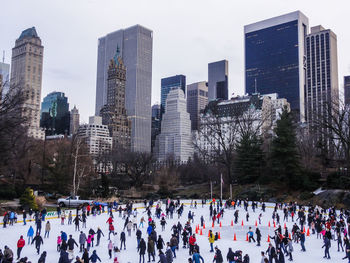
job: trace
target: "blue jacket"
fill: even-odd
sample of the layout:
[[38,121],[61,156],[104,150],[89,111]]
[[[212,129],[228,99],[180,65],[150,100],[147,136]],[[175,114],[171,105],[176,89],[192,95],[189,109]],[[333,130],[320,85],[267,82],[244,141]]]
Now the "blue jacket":
[[67,241],[67,234],[64,232],[62,232],[61,235],[61,239],[65,241]]
[[148,235],[150,235],[153,229],[154,228],[150,225],[149,227],[148,225],[147,231]]
[[34,234],[34,230],[32,226],[31,225],[27,233],[28,238],[29,237],[32,237]]
[[194,255],[193,253],[192,261],[193,259],[194,263],[200,263],[200,261],[201,259],[203,263],[204,263],[204,259],[197,253],[195,253]]
[[93,253],[90,257],[89,259],[93,262],[97,262],[98,259],[101,263],[101,260],[96,253],[96,251],[93,251]]

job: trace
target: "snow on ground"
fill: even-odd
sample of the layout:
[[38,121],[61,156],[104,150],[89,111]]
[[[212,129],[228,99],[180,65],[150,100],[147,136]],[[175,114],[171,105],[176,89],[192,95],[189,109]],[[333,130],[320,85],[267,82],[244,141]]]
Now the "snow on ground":
[[[201,206],[199,200],[197,209],[191,208],[187,200],[182,218],[179,220],[183,226],[187,220],[188,210],[196,212],[193,225],[193,233],[196,225],[200,224],[200,216],[203,215],[206,222],[206,229],[203,229],[203,235],[196,235],[198,245],[200,246],[200,253],[206,262],[212,262],[215,253],[210,253],[210,246],[208,240],[208,230],[213,229],[213,232],[220,232],[221,240],[215,241],[214,246],[218,246],[221,250],[225,261],[228,248],[232,248],[233,251],[239,250],[243,250],[243,255],[249,254],[251,263],[260,263],[261,259],[260,251],[266,251],[268,245],[267,240],[267,234],[273,236],[274,232],[272,220],[272,204],[267,204],[266,212],[263,215],[261,225],[259,225],[262,235],[261,247],[257,247],[255,243],[250,243],[246,241],[246,234],[250,225],[255,233],[255,223],[258,218],[258,215],[262,212],[260,207],[253,212],[250,205],[248,209],[250,216],[248,223],[245,217],[246,213],[243,208],[238,208],[239,212],[239,223],[232,227],[231,222],[234,218],[234,209],[226,209],[224,215],[221,228],[216,224],[214,228],[211,227],[211,221],[209,218],[209,205]],[[337,246],[336,241],[332,241],[332,246],[330,250],[331,260],[323,259],[324,249],[321,248],[323,244],[322,240],[311,234],[310,237],[306,237],[306,252],[301,252],[300,244],[294,243],[294,250],[293,254],[294,262],[302,263],[337,262],[343,262],[344,252],[337,252]],[[51,263],[58,262],[59,254],[56,250],[56,242],[61,230],[65,231],[67,235],[72,234],[78,244],[80,231],[74,232],[74,224],[62,226],[57,218],[48,219],[51,224],[50,238],[45,238],[41,251],[47,251],[47,263]],[[90,215],[87,220],[87,228],[82,230],[87,234],[88,230],[92,228],[96,231],[99,226],[105,235],[102,239],[99,247],[90,248],[90,254],[95,248],[103,263],[113,262],[108,255],[108,225],[106,222],[109,216],[105,213],[95,217]],[[9,246],[16,256],[17,241],[21,235],[26,236],[30,224],[35,228],[34,222],[28,222],[26,226],[20,223],[4,228],[0,227],[0,248],[4,248],[5,245]],[[118,255],[119,262],[124,263],[135,263],[139,262],[139,256],[137,252],[137,243],[134,231],[129,238],[126,231],[126,250],[122,250]],[[174,214],[174,219],[167,219],[166,231],[162,232],[159,220],[155,218],[157,235],[161,235],[165,243],[170,240],[172,231],[170,230],[174,223],[178,223],[177,214]],[[33,262],[37,262],[39,257],[36,253],[34,245],[26,245],[22,251],[22,257],[26,256]],[[188,249],[182,249],[182,239],[174,263],[186,263],[189,256]],[[119,239],[119,235],[124,225],[124,220],[114,211],[114,225],[117,233],[118,247],[120,246]],[[136,205],[140,207],[138,214],[138,223],[143,215],[147,221],[147,216],[142,205]],[[146,223],[142,231],[142,236],[147,244],[147,240]],[[282,229],[284,225],[282,209],[278,211],[281,218]],[[287,222],[287,226],[290,233],[293,222]],[[81,255],[78,248],[75,248],[75,255]],[[42,237],[44,234],[45,224],[43,221],[42,230]],[[234,233],[237,235],[237,241],[233,241]],[[156,263],[159,259],[158,254],[156,251]],[[148,261],[147,251],[145,257],[145,262]],[[241,226],[242,220],[244,221],[244,227]],[[270,220],[271,228],[267,227]],[[165,210],[165,204],[161,207]],[[22,219],[21,214],[18,219]],[[156,210],[153,207],[152,212]]]

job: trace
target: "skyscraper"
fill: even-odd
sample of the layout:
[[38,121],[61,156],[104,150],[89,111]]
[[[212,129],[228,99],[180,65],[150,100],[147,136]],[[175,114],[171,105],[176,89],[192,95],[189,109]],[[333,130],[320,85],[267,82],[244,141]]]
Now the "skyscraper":
[[263,94],[278,93],[279,97],[286,98],[291,105],[291,109],[299,114],[301,120],[304,120],[305,114],[304,103],[305,79],[305,38],[308,32],[308,18],[299,11],[290,13],[248,25],[244,26],[245,42],[245,92],[251,94],[256,92]]
[[2,62],[0,62],[0,74],[2,77],[2,83],[0,86],[0,101],[6,95],[9,90],[10,84],[10,65],[6,63]]
[[152,56],[153,34],[151,30],[139,25],[136,25],[131,27],[113,32],[99,39],[98,44],[97,78],[96,87],[96,103],[95,114],[99,115],[101,109],[107,102],[107,84],[109,63],[118,47],[120,49],[120,53],[127,71],[126,74],[126,106],[127,114],[132,122],[131,145],[131,150],[136,151],[151,152],[151,106],[152,84]]
[[68,99],[63,92],[52,92],[45,96],[41,105],[41,113],[40,126],[45,129],[46,135],[63,134],[70,134],[70,116]]
[[131,123],[127,116],[125,106],[125,94],[126,72],[126,68],[120,55],[118,48],[113,59],[111,59],[108,71],[107,98],[107,102],[105,106],[101,109],[100,114],[102,117],[102,123],[108,126],[111,135],[113,139],[113,147],[118,148],[124,150],[130,150]]
[[311,33],[306,38],[306,64],[307,68],[306,79],[306,115],[308,123],[313,123],[314,119],[327,117],[323,114],[327,114],[327,110],[334,102],[338,103],[339,99],[338,72],[337,43],[337,36],[329,29],[325,29],[321,26],[311,27]]
[[79,112],[75,105],[74,104],[74,108],[70,111],[70,134],[72,135],[76,134],[79,128],[80,116]]
[[228,98],[228,62],[227,60],[223,60],[221,61],[213,62],[208,64],[208,93],[209,101],[217,99],[222,99],[227,100]]
[[40,119],[40,104],[42,81],[43,59],[43,54],[44,48],[34,26],[25,30],[24,30],[16,41],[15,46],[12,50],[11,78],[10,81],[10,89],[18,89],[22,90],[25,97],[25,100],[23,106],[23,113],[28,119],[28,135],[35,138],[41,139],[45,138],[43,132],[39,127]]
[[344,99],[345,105],[350,105],[350,76],[344,76]]
[[161,117],[164,112],[165,112],[166,102],[167,96],[171,89],[175,88],[173,87],[181,88],[183,91],[185,95],[186,93],[186,77],[183,75],[176,75],[171,77],[163,78],[161,80]]
[[161,111],[161,106],[158,104],[154,104],[152,107],[152,121],[151,138],[152,138],[151,142],[152,152],[153,152],[155,144],[156,137],[160,132],[160,127],[161,123],[160,119]]
[[199,119],[201,110],[205,108],[208,103],[208,88],[206,80],[201,82],[199,82],[191,84],[187,86],[187,111],[190,115],[191,123],[191,129],[193,130],[197,130],[199,125]]
[[168,157],[172,157],[176,160],[183,162],[187,162],[189,158],[191,158],[193,154],[193,150],[191,130],[191,124],[189,114],[186,109],[186,100],[182,89],[174,88],[169,93],[167,97],[166,108],[161,125],[161,133],[157,137],[155,151],[159,161],[165,161]]

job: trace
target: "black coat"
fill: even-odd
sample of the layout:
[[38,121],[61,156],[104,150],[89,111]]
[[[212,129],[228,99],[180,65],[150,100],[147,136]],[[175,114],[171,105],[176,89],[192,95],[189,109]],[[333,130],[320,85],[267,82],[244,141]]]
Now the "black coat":
[[138,250],[140,255],[144,255],[146,250],[146,244],[144,240],[141,240],[139,244]]

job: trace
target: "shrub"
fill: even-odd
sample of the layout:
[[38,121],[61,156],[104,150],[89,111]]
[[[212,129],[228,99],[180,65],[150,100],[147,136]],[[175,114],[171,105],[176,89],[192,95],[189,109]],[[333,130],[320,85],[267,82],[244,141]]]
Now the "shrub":
[[17,194],[15,190],[10,186],[4,185],[5,186],[0,186],[0,199],[13,199],[17,197]]
[[32,189],[30,188],[26,188],[24,192],[20,198],[20,204],[23,206],[21,207],[30,208],[34,210],[37,210],[38,208],[38,206],[35,201],[35,197]]

